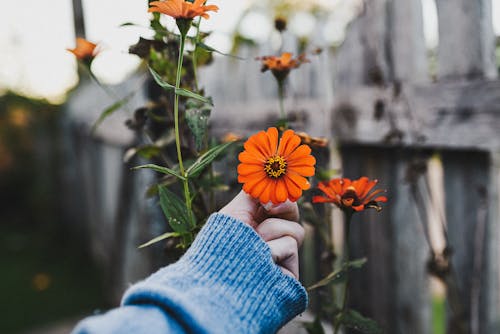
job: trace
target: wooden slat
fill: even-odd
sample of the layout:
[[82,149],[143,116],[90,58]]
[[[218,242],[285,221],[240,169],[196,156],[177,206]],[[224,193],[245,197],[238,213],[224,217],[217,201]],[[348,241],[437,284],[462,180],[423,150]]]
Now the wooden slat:
[[367,256],[368,262],[363,269],[352,273],[351,304],[353,308],[375,319],[383,326],[387,333],[413,333],[417,334],[430,332],[430,303],[425,263],[427,259],[429,249],[424,237],[416,206],[410,195],[409,186],[404,183],[407,165],[412,156],[409,152],[390,149],[374,149],[355,146],[342,146],[344,176],[357,178],[363,175],[380,179],[380,187],[388,188],[389,202],[381,213],[372,212],[356,215],[351,225],[351,253],[353,257]]
[[410,144],[423,147],[435,147],[465,149],[499,150],[500,144],[500,81],[476,81],[472,82],[443,83],[423,85],[407,85],[402,87],[400,93],[395,97],[394,88],[384,89],[361,87],[355,90],[338,90],[332,117],[335,137],[344,142],[357,142],[382,145],[406,145]]
[[420,0],[408,0],[404,1],[393,1],[390,6],[392,10],[390,24],[391,28],[389,32],[391,44],[391,55],[394,80],[406,82],[424,82],[428,80],[427,53],[424,36],[423,29],[422,4]]
[[436,3],[438,12],[439,30],[438,63],[438,77],[443,79],[484,77],[491,78],[496,77],[496,70],[494,54],[494,38],[491,15],[491,0],[438,0]]
[[364,9],[360,16],[351,22],[347,36],[335,60],[337,70],[335,74],[335,84],[342,86],[357,86],[361,84],[374,85],[381,85],[389,80],[392,77],[390,59],[390,55],[386,46],[386,41],[388,34],[388,10],[390,1],[386,0],[373,0],[364,2]]
[[[489,210],[498,204],[496,195],[495,184],[491,182],[490,157],[488,153],[468,152],[444,152],[442,156],[443,160],[445,182],[446,212],[449,241],[453,251],[452,260],[455,276],[458,285],[462,312],[458,320],[453,317],[457,315],[449,313],[450,323],[448,327],[448,333],[491,333],[498,320],[498,256],[497,248],[498,238],[498,220],[497,213]],[[462,325],[466,329],[459,329]]]

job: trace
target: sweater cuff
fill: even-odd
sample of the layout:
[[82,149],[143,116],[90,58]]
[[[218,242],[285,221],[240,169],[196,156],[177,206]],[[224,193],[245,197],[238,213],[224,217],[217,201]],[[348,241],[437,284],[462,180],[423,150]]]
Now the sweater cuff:
[[[210,332],[229,331],[235,332],[235,326],[240,328],[236,332],[247,333],[255,333],[274,332],[307,308],[307,293],[298,281],[282,272],[272,259],[269,247],[251,227],[229,216],[218,213],[211,216],[186,254],[176,263],[160,270],[143,282],[135,285],[124,295],[123,304],[153,303],[161,306],[171,312],[174,307],[180,322],[186,321],[196,328],[205,328]],[[225,325],[231,328],[221,328]]]

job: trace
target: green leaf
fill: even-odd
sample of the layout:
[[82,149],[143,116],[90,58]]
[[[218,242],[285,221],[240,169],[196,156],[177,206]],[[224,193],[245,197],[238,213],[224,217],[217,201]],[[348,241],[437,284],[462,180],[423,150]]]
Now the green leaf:
[[359,269],[367,262],[367,259],[365,258],[360,258],[348,262],[348,266],[352,268]]
[[314,320],[313,322],[304,322],[302,323],[308,334],[325,334],[325,332],[321,323],[321,321],[319,317],[317,316]]
[[340,317],[339,322],[344,326],[348,328],[354,329],[362,333],[367,334],[383,334],[384,330],[377,324],[377,322],[372,319],[362,316],[359,312],[349,309],[344,312]]
[[91,133],[94,133],[95,131],[98,127],[107,117],[111,116],[114,112],[118,110],[124,105],[132,98],[135,93],[136,92],[132,92],[120,100],[119,100],[115,102],[104,110],[94,124],[91,129]]
[[182,234],[175,232],[168,232],[154,238],[147,242],[143,244],[138,247],[139,249],[142,248],[149,246],[155,243],[163,240],[169,238],[173,237],[177,237],[182,236]]
[[228,143],[224,143],[214,147],[210,149],[199,157],[186,171],[187,177],[194,177],[200,174],[203,169],[209,164],[221,153],[229,146],[233,143],[228,141]]
[[196,100],[191,99],[186,102],[186,114],[185,114],[187,123],[193,134],[195,139],[196,149],[201,150],[206,140],[208,129],[208,123],[211,112],[211,106]]
[[154,79],[158,85],[168,91],[172,90],[178,95],[193,98],[209,104],[213,106],[213,104],[212,100],[190,91],[182,88],[177,88],[176,90],[175,86],[164,81],[159,74],[150,67],[149,68],[149,69]]
[[166,174],[172,175],[182,180],[185,180],[185,177],[181,176],[178,172],[172,169],[165,167],[153,164],[147,164],[138,166],[132,168],[132,170],[135,170],[147,168],[161,173]]
[[196,41],[196,46],[207,51],[212,52],[213,52],[226,56],[242,60],[244,60],[244,58],[237,56],[221,52],[210,46],[202,42],[198,41],[197,43]]
[[135,147],[131,148],[127,150],[124,157],[124,161],[127,162],[131,160],[134,156],[138,155],[143,158],[147,159],[151,159],[154,157],[159,155],[161,151],[160,147],[156,145],[143,145],[145,146]]
[[175,232],[182,234],[189,232],[190,228],[190,222],[188,213],[186,205],[177,195],[170,191],[164,186],[159,186],[158,188],[160,199],[160,205],[165,216],[169,224],[174,231]]
[[340,283],[344,281],[346,276],[347,270],[351,268],[359,269],[367,262],[366,258],[361,258],[349,262],[343,265],[342,268],[338,269],[327,275],[327,276],[311,286],[307,288],[307,291],[311,291],[317,288],[324,286],[328,284],[336,284]]
[[185,89],[181,88],[177,89],[176,88],[175,93],[178,95],[193,98],[201,101],[211,105],[212,107],[213,105],[213,103],[211,99],[200,95]]

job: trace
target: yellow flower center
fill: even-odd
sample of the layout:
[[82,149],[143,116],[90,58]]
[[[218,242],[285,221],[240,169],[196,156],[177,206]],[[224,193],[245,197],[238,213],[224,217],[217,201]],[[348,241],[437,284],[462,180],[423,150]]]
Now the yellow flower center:
[[279,156],[275,156],[268,158],[264,165],[264,169],[268,176],[274,178],[278,178],[285,174],[286,172],[286,168],[287,164],[285,159],[283,157]]

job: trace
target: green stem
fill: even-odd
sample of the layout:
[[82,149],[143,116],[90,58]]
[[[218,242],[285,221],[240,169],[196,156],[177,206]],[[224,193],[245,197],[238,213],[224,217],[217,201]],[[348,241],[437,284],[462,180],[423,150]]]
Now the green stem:
[[284,121],[286,118],[284,106],[284,80],[278,80],[278,94],[279,100],[280,114],[280,118]]
[[[352,212],[346,211],[345,214],[345,238],[343,266],[345,267],[346,274],[346,281],[344,287],[343,299],[341,308],[340,317],[344,316],[347,306],[348,296],[348,292],[350,285],[350,277],[349,272],[350,274],[349,261],[349,245],[350,223],[352,215]],[[340,326],[340,320],[335,322],[334,334],[337,334]]]
[[197,52],[199,39],[200,29],[201,20],[201,16],[200,16],[196,25],[195,45],[192,58],[193,66],[193,71],[195,86],[195,91],[198,92],[198,85],[197,66]]
[[[180,174],[185,177],[182,181],[183,183],[184,194],[186,205],[189,222],[188,222],[191,228],[195,228],[193,222],[194,222],[192,210],[192,201],[190,193],[188,180],[184,166],[182,157],[180,137],[179,122],[179,95],[175,92],[174,105],[174,126],[176,146],[177,154],[179,165]],[[175,85],[176,91],[180,88],[180,84],[182,71],[183,58],[185,43],[186,35],[185,33],[181,33],[180,43],[176,77],[176,81]]]

